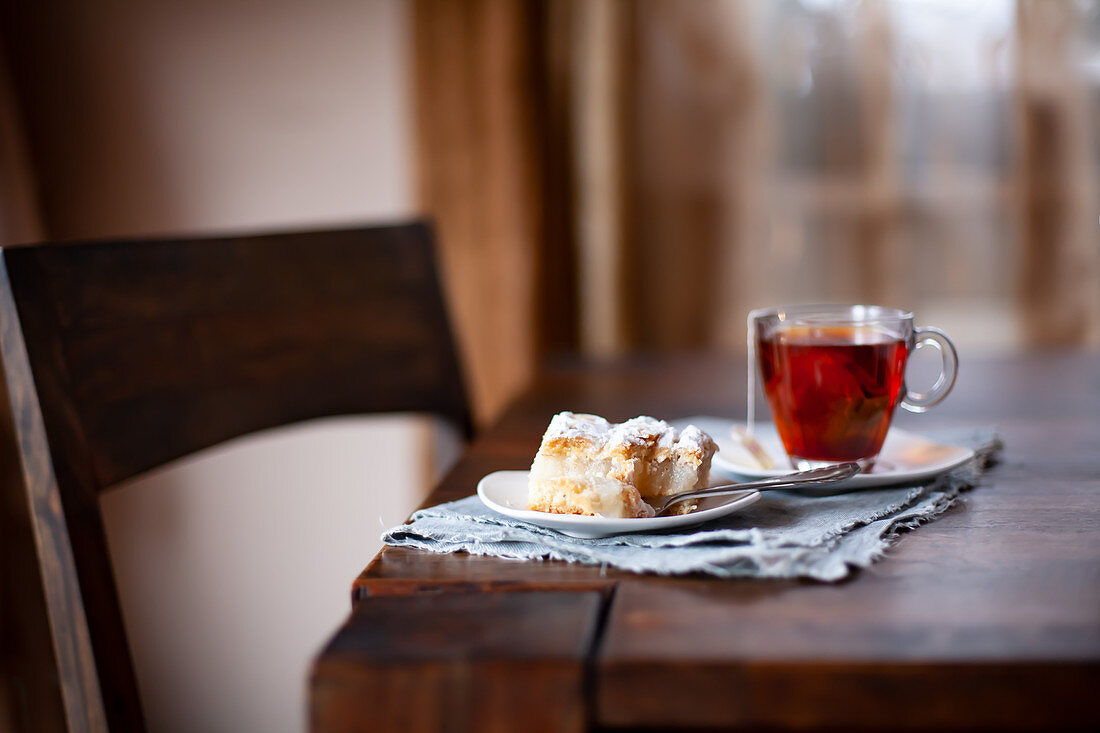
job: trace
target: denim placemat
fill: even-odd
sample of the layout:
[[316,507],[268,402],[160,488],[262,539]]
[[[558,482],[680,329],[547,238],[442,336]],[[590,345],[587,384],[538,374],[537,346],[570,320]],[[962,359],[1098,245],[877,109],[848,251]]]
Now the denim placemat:
[[415,512],[409,523],[387,530],[382,538],[386,544],[442,553],[460,552],[525,560],[553,559],[615,567],[639,573],[675,574],[704,573],[722,577],[803,577],[832,582],[847,576],[853,567],[866,567],[879,558],[900,531],[915,528],[945,512],[958,499],[961,492],[976,485],[984,469],[993,462],[1004,445],[992,428],[945,430],[923,433],[935,441],[972,447],[977,454],[971,461],[922,485],[859,490],[827,496],[809,496],[786,492],[767,492],[761,500],[741,512],[685,530],[646,534],[636,533],[597,539],[577,539],[494,513],[473,496]]

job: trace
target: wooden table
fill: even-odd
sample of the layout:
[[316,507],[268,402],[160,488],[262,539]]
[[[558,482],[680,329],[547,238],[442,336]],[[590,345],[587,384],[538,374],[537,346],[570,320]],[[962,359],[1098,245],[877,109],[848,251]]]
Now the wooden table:
[[[995,423],[1007,443],[1002,461],[962,503],[934,522],[901,537],[884,560],[840,583],[650,577],[557,562],[523,562],[385,548],[353,584],[353,613],[317,660],[311,677],[311,724],[314,731],[539,730],[575,731],[596,728],[962,729],[1047,730],[1100,725],[1100,426],[1100,354],[1044,353],[991,361],[964,361],[955,391],[944,404],[924,416],[901,415],[897,423],[910,428]],[[480,477],[493,470],[527,468],[551,414],[566,408],[622,419],[641,413],[670,418],[698,414],[743,416],[744,367],[732,360],[687,357],[611,364],[562,364],[548,370],[496,425],[479,437],[425,505],[470,495]]]

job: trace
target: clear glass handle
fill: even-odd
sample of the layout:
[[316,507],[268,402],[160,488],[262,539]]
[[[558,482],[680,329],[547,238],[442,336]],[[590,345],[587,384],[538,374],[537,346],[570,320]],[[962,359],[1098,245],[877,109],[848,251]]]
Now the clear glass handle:
[[931,345],[940,352],[942,363],[940,374],[933,386],[926,392],[915,392],[907,389],[900,405],[909,412],[922,413],[943,400],[951,390],[956,380],[958,360],[956,349],[946,334],[935,328],[915,328],[914,333],[914,351],[926,345]]

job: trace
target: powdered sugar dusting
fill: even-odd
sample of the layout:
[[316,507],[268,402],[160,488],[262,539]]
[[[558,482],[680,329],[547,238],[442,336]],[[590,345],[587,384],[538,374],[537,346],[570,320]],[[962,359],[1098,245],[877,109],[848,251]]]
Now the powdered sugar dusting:
[[560,412],[552,418],[543,438],[543,442],[558,439],[584,439],[596,445],[601,445],[606,442],[611,427],[609,422],[600,416],[580,413]]
[[667,440],[670,445],[675,442],[678,436],[678,431],[663,421],[647,416],[640,416],[612,427],[611,434],[608,439],[614,443],[624,443],[632,445],[642,445],[657,444]]
[[703,454],[708,454],[713,452],[717,447],[710,435],[693,425],[689,425],[682,432],[678,441],[680,449],[692,452],[699,452]]
[[711,453],[716,446],[708,434],[692,424],[680,431],[666,422],[649,416],[639,416],[618,424],[612,424],[600,416],[582,413],[562,412],[553,417],[543,437],[544,442],[562,439],[581,439],[590,443],[596,448],[623,445],[639,446],[654,445],[658,451],[673,450],[684,453]]

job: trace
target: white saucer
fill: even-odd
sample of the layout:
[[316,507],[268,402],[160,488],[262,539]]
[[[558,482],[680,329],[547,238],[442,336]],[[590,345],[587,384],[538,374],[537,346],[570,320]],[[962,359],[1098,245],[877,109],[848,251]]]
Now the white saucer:
[[[578,538],[598,538],[633,532],[652,532],[695,525],[736,512],[756,502],[761,496],[760,492],[752,491],[702,499],[698,510],[689,514],[647,518],[608,518],[592,516],[557,514],[525,509],[528,493],[528,471],[496,471],[482,478],[477,487],[477,495],[488,508],[503,515]],[[720,481],[711,485],[721,485]]]
[[[828,490],[866,488],[907,483],[917,484],[954,468],[973,458],[975,451],[962,446],[943,444],[896,427],[891,427],[874,468],[870,473],[861,473],[847,480],[829,486]],[[709,432],[718,444],[720,450],[714,456],[712,467],[714,471],[740,479],[759,479],[787,474],[793,471],[775,427],[770,423],[757,423],[754,434],[759,443],[776,460],[777,468],[769,470],[761,469],[751,455],[731,434],[730,429],[734,426],[743,427],[745,423],[710,420],[698,426]]]

